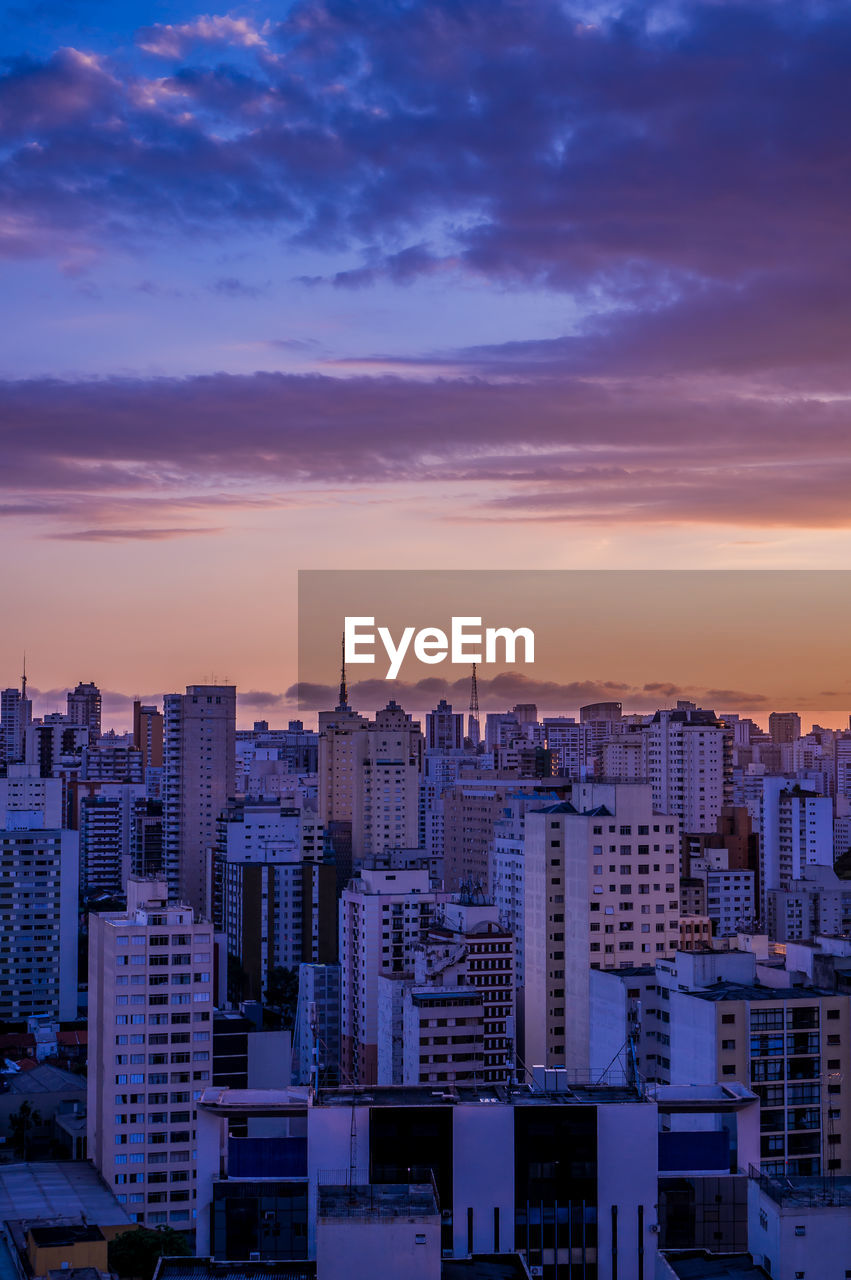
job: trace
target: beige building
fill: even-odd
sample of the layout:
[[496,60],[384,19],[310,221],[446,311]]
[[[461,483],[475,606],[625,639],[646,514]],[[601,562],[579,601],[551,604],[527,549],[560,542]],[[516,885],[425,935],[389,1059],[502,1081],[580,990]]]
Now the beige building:
[[129,879],[126,912],[91,914],[89,943],[88,1156],[132,1219],[148,1226],[167,1224],[183,1231],[194,1226],[195,1100],[212,1079],[213,937],[211,924],[196,922],[191,907],[167,902],[166,882]]
[[525,1060],[528,1067],[562,1065],[587,1071],[590,1037],[589,969],[613,969],[651,963],[675,953],[679,940],[679,822],[674,816],[654,811],[650,784],[579,783],[573,785],[571,800],[525,815],[524,1001]]
[[392,848],[415,848],[419,846],[419,786],[423,755],[423,738],[420,725],[392,700],[369,722],[345,709],[320,716],[319,759],[319,817],[322,822],[352,822],[352,858],[356,863]]

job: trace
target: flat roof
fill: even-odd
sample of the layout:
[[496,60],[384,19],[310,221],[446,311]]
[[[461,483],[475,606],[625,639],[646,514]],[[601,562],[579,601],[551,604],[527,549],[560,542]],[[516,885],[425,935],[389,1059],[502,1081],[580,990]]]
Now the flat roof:
[[746,1253],[713,1255],[708,1253],[690,1251],[682,1254],[663,1252],[663,1256],[679,1280],[759,1280],[769,1274]]
[[87,1221],[102,1225],[129,1225],[130,1218],[92,1165],[81,1161],[63,1161],[0,1165],[0,1221],[27,1220],[86,1217]]
[[680,1085],[651,1084],[647,1086],[648,1093],[656,1102],[659,1109],[663,1111],[680,1110],[701,1110],[736,1109],[759,1102],[757,1095],[753,1091],[738,1083],[727,1083]]
[[467,1258],[444,1260],[441,1265],[441,1280],[527,1280],[530,1274],[520,1253],[493,1255],[477,1255]]
[[316,1280],[316,1263],[312,1261],[219,1261],[204,1258],[162,1257],[157,1264],[154,1280]]
[[30,1228],[30,1234],[35,1244],[40,1247],[53,1247],[85,1242],[101,1241],[105,1239],[102,1232],[98,1226],[93,1224],[70,1223],[61,1225],[38,1225]]
[[389,1219],[394,1218],[427,1217],[439,1218],[439,1210],[433,1186],[429,1183],[381,1183],[377,1184],[319,1184],[318,1189],[317,1217],[330,1219],[369,1218]]
[[841,994],[823,989],[799,986],[774,988],[760,984],[740,984],[722,981],[710,987],[685,993],[713,1002],[738,1000],[749,1001],[764,1001],[817,1000],[827,996],[841,998]]
[[341,1106],[364,1105],[393,1106],[436,1106],[477,1104],[530,1105],[565,1105],[583,1103],[639,1102],[644,1100],[638,1088],[601,1084],[571,1085],[563,1090],[539,1090],[527,1085],[510,1086],[506,1085],[460,1083],[444,1089],[428,1085],[365,1086],[354,1089],[345,1087],[321,1089],[316,1099],[319,1105]]

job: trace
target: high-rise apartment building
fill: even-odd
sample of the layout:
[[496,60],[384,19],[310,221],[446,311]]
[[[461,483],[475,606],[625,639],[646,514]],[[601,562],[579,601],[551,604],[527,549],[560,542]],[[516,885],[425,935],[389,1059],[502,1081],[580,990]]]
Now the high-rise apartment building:
[[422,942],[431,925],[437,895],[430,890],[428,870],[365,870],[343,891],[339,911],[339,951],[341,971],[341,1049],[343,1078],[359,1084],[373,1084],[377,1082],[378,1006],[378,980],[380,975],[413,973],[415,947]]
[[777,744],[792,743],[801,737],[801,718],[799,714],[794,712],[772,712],[769,716],[769,735],[772,741]]
[[682,704],[675,710],[659,710],[643,731],[646,751],[646,776],[653,785],[653,804],[662,812],[676,815],[684,832],[714,832],[722,809],[730,797],[732,758],[732,734],[712,712],[698,709],[689,704]]
[[190,1231],[195,1221],[194,1189],[196,1100],[211,1081],[213,987],[213,938],[210,924],[196,922],[192,907],[169,902],[166,882],[128,880],[126,912],[90,915],[89,960],[88,1156],[133,1219],[148,1226],[168,1225]]
[[590,1034],[589,975],[590,968],[616,969],[674,954],[679,940],[679,824],[676,815],[657,812],[649,784],[578,783],[572,788],[571,800],[525,814],[524,1057],[529,1066],[563,1065],[587,1070]]
[[189,903],[200,917],[208,917],[211,910],[212,886],[212,854],[216,841],[218,816],[234,792],[236,688],[228,685],[194,685],[187,687],[186,694],[167,694],[164,700],[164,782],[163,801],[165,870],[171,895]]
[[420,835],[419,786],[423,756],[423,736],[419,725],[392,699],[371,723],[345,709],[320,715],[319,762],[319,817],[324,822],[352,822],[352,857],[355,864],[391,848],[417,848]]
[[133,746],[142,752],[143,762],[145,773],[150,767],[159,768],[163,765],[164,715],[153,705],[144,705],[136,699],[133,704]]
[[796,782],[783,777],[768,776],[762,779],[759,808],[761,915],[764,920],[767,914],[767,895],[770,890],[786,888],[791,882],[804,876],[810,867],[833,867],[833,805],[830,799],[803,788]]
[[32,720],[32,701],[26,697],[26,678],[24,675],[20,689],[12,687],[0,691],[0,762],[8,764],[23,761],[25,753],[25,733]]
[[105,784],[96,791],[81,797],[79,807],[80,871],[81,891],[87,895],[100,893],[117,894],[122,892],[124,884],[132,869],[131,852],[134,819],[137,803],[144,799],[144,787],[138,784]]
[[88,729],[89,745],[95,746],[101,735],[102,703],[101,692],[94,683],[78,683],[75,689],[67,693],[67,719],[70,724],[78,725]]
[[330,963],[337,959],[336,874],[334,864],[324,861],[324,832],[314,813],[281,805],[278,801],[249,799],[231,802],[220,818],[215,858],[214,921],[226,933],[228,950],[241,989],[234,993],[242,999],[264,1000],[272,971],[276,968],[294,969],[303,962]]
[[426,719],[425,750],[431,752],[446,752],[463,750],[464,738],[463,713],[454,713],[451,705],[445,699],[441,699],[435,710],[427,714]]
[[55,820],[61,804],[61,782],[26,776],[0,780],[0,1008],[0,1019],[9,1021],[36,1016],[66,1019],[77,1017],[77,918],[79,883],[78,833],[61,829]]

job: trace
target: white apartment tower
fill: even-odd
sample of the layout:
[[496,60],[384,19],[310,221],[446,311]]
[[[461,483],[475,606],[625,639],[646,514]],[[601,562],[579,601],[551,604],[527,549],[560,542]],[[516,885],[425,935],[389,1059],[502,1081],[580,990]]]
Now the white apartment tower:
[[184,1231],[194,1228],[195,1103],[212,1078],[213,938],[211,925],[196,922],[191,906],[169,903],[166,881],[129,879],[126,912],[90,915],[89,967],[88,1156],[133,1219],[148,1226],[168,1225]]
[[429,931],[438,895],[430,891],[428,870],[365,870],[342,893],[339,914],[339,948],[341,975],[341,1046],[343,1079],[358,1084],[377,1083],[378,1039],[378,980],[381,975],[413,974],[415,949]]
[[614,969],[652,963],[676,953],[679,935],[679,819],[655,809],[649,784],[575,784],[571,800],[526,813],[525,823],[524,1026],[524,1059],[529,1067],[558,1065],[587,1071],[590,1034],[590,968]]
[[714,832],[722,806],[730,800],[728,795],[731,764],[731,733],[711,712],[699,710],[688,704],[673,710],[660,710],[644,730],[646,761],[645,776],[652,782],[654,804],[660,811],[678,816],[683,832]]
[[228,685],[188,685],[185,695],[171,694],[164,697],[164,775],[163,816],[164,863],[170,897],[187,901],[199,916],[208,917],[211,909],[212,851],[216,843],[216,820],[235,790],[235,732],[236,688]]

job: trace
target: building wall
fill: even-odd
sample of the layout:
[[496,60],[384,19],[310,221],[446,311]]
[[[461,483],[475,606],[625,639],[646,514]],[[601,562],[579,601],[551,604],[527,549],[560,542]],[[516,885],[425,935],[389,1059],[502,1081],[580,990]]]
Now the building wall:
[[127,913],[90,916],[89,976],[88,1156],[134,1220],[150,1225],[168,1224],[187,1231],[195,1225],[194,1191],[196,1095],[210,1083],[212,1064],[212,994],[213,936],[210,924],[195,924],[191,909],[152,900],[153,892],[165,893],[165,885],[129,881]]

